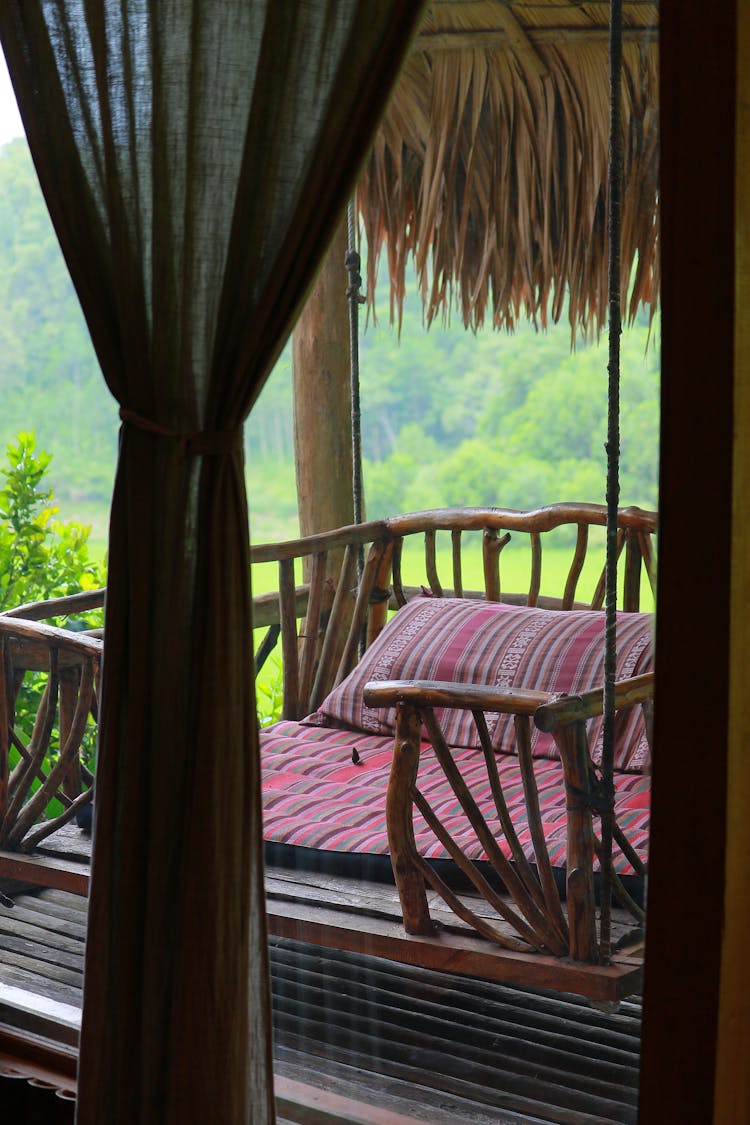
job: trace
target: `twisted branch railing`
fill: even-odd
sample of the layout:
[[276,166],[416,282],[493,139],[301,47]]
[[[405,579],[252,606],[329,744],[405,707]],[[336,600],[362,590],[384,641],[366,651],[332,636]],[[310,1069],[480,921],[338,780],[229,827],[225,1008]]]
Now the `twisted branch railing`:
[[[92,776],[81,761],[80,751],[90,718],[96,721],[102,640],[4,614],[0,619],[0,829],[0,849],[28,851],[75,816],[93,798]],[[24,711],[29,718],[29,707],[36,708],[30,738],[19,723],[19,712]],[[24,688],[33,676],[36,689],[24,695]],[[44,678],[44,686],[39,694],[39,680]],[[55,813],[55,802],[62,810]]]
[[[602,860],[601,843],[594,830],[594,819],[601,813],[596,800],[596,771],[587,742],[586,721],[602,712],[602,690],[575,697],[556,698],[550,694],[524,690],[502,691],[484,687],[432,682],[371,682],[365,689],[365,701],[369,707],[397,708],[394,756],[387,797],[389,848],[407,933],[425,935],[434,931],[426,890],[428,885],[465,924],[502,948],[521,951],[531,949],[594,964],[611,941],[607,917],[597,931],[593,860]],[[567,797],[566,917],[563,912],[544,833],[531,747],[531,722],[552,733],[561,758]],[[507,892],[501,896],[452,836],[419,788],[420,748],[425,734],[486,859]],[[494,804],[495,828],[490,825],[465,784],[435,715],[435,708],[472,711]],[[534,857],[533,866],[522,848],[509,812],[485,716],[494,712],[514,715],[516,748]],[[415,808],[474,889],[474,907],[452,889],[417,850],[414,828]],[[616,687],[616,708],[649,704],[654,690],[652,673],[620,682]],[[615,876],[613,891],[621,906],[640,924],[644,913]],[[617,824],[614,838],[639,875],[644,873],[644,865]],[[476,905],[477,896],[504,922],[502,930]],[[501,836],[507,842],[504,850],[498,842]]]

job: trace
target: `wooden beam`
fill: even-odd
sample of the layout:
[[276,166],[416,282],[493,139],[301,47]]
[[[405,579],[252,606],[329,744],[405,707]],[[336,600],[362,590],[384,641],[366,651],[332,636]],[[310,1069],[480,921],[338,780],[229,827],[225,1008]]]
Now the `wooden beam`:
[[[725,868],[732,502],[734,311],[735,56],[739,42],[734,0],[715,8],[707,22],[703,5],[693,0],[664,0],[660,8],[660,81],[662,309],[661,502],[656,642],[654,748],[643,1037],[639,1115],[640,1125],[661,1125],[665,1122],[711,1122],[713,1114]],[[709,658],[701,662],[700,702],[685,689],[686,613],[691,636]],[[710,540],[707,550],[685,550],[685,534],[698,510],[710,514]]]
[[724,937],[722,950],[716,1080],[714,1096],[714,1122],[750,1122],[750,964],[746,938],[750,930],[750,895],[748,891],[748,865],[750,858],[750,697],[746,686],[750,662],[750,529],[746,518],[750,501],[750,319],[746,313],[750,305],[750,61],[746,47],[750,41],[750,0],[742,0],[738,5],[737,36],[737,102],[735,186],[735,306],[738,311],[735,321],[733,519],[732,529],[731,626],[728,770],[727,785],[727,866],[723,917]]
[[89,891],[90,869],[78,862],[52,857],[27,856],[21,853],[0,851],[0,879],[43,887],[52,887],[78,895],[87,896]]
[[371,956],[383,957],[402,963],[480,978],[500,980],[509,984],[575,993],[597,1001],[615,1002],[641,989],[642,965],[627,958],[616,960],[609,966],[590,965],[531,952],[527,954],[503,949],[479,938],[454,934],[430,936],[406,935],[402,923],[380,918],[356,915],[356,923],[351,913],[324,906],[278,900],[269,897],[267,901],[269,932],[280,937]]

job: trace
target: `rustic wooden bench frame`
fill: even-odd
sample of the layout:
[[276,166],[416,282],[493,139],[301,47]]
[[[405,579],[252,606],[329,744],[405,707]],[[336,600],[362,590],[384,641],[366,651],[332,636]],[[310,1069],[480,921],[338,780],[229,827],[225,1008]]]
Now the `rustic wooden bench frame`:
[[[270,631],[256,658],[259,663],[280,634],[283,672],[283,718],[298,719],[315,709],[332,687],[341,683],[385,625],[389,609],[397,608],[427,587],[433,596],[477,597],[547,608],[601,608],[604,596],[603,573],[589,601],[579,600],[578,585],[586,558],[590,529],[607,523],[603,505],[561,504],[529,512],[495,509],[449,509],[395,517],[287,542],[252,547],[252,563],[276,563],[279,592],[254,598],[254,624]],[[425,900],[423,868],[408,842],[417,757],[396,751],[388,816],[400,903],[374,907],[375,921],[340,909],[346,883],[292,888],[285,873],[268,872],[269,925],[271,932],[432,966],[582,992],[596,999],[616,999],[638,987],[641,965],[629,952],[601,965],[592,872],[596,845],[591,809],[580,802],[569,816],[567,918],[542,886],[548,940],[537,944],[537,951],[476,937],[470,932],[436,933]],[[65,807],[59,823],[69,820],[91,795],[82,790],[76,743],[84,716],[95,709],[102,639],[32,623],[52,616],[84,613],[103,604],[103,590],[63,599],[21,607],[0,617],[6,690],[0,699],[0,728],[7,730],[19,677],[25,669],[48,669],[50,688],[38,726],[43,735],[54,721],[57,695],[64,751],[46,784],[59,793]],[[495,708],[515,714],[519,740],[524,744],[532,717],[554,733],[569,784],[585,791],[590,768],[584,721],[601,706],[601,692],[561,703],[535,692],[494,693],[488,689],[438,685],[371,685],[368,698],[373,705],[399,704],[396,747],[414,746],[415,732],[426,720],[435,741],[441,738],[431,713],[434,704],[467,707],[478,716]],[[17,823],[0,837],[0,874],[85,891],[88,877],[61,860],[22,859],[56,824],[20,830]],[[624,611],[639,609],[642,570],[655,589],[654,514],[631,508],[620,511],[618,538],[624,557]],[[575,545],[561,597],[540,596],[544,535],[565,525],[575,528]],[[524,593],[507,593],[501,580],[501,553],[512,535],[527,536],[530,548],[529,584]],[[471,535],[481,537],[484,590],[465,591],[461,550]],[[403,544],[414,537],[423,540],[424,583],[408,586],[402,579]],[[618,703],[651,705],[652,679],[618,685]],[[451,536],[451,588],[438,575],[436,539],[440,531]],[[0,780],[0,826],[11,804]],[[7,773],[7,738],[0,737],[0,774]],[[480,917],[479,933],[493,927]]]

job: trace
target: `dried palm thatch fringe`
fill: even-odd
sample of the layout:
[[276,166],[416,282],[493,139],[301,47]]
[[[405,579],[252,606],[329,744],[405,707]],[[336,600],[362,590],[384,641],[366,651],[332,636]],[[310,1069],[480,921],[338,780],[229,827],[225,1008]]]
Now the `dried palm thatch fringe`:
[[[406,260],[414,256],[427,322],[447,315],[455,292],[465,326],[477,328],[488,318],[495,327],[512,329],[522,315],[543,327],[561,318],[568,294],[572,335],[599,333],[607,318],[607,219],[606,186],[609,116],[608,5],[541,0],[503,3],[496,0],[433,0],[389,107],[358,185],[358,200],[368,252],[368,300],[373,303],[379,256],[386,251],[391,281],[391,319],[401,321]],[[627,295],[626,314],[632,321],[641,303],[653,314],[659,290],[658,221],[658,84],[657,7],[624,0],[623,111],[624,186],[622,228],[622,292]]]

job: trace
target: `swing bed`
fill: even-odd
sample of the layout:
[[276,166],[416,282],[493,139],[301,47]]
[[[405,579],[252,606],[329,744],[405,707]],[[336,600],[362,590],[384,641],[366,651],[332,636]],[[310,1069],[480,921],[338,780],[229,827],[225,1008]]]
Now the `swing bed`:
[[[562,504],[531,512],[461,508],[394,517],[286,543],[252,547],[252,562],[278,566],[278,592],[254,599],[254,621],[265,633],[256,661],[280,642],[283,655],[283,718],[261,734],[269,928],[278,935],[438,968],[616,1000],[639,987],[648,820],[652,681],[650,614],[640,612],[641,585],[653,586],[655,514],[627,508],[619,512],[617,547],[625,562],[619,630],[612,884],[617,908],[603,916],[601,784],[605,575],[593,583],[587,548],[607,520],[603,506]],[[91,715],[95,717],[102,638],[44,625],[38,618],[83,614],[102,601],[102,591],[21,608],[0,617],[0,641],[5,669],[0,705],[8,719],[1,755],[18,759],[7,780],[0,830],[0,876],[88,891],[88,870],[61,855],[55,840],[92,798],[92,779],[81,759],[81,742]],[[546,543],[562,536],[570,545],[570,565],[559,597],[541,595]],[[29,745],[15,726],[24,674],[46,676]],[[525,547],[529,581],[519,593],[505,589],[503,561]],[[464,589],[467,556],[482,559],[483,590]],[[441,537],[451,543],[449,575],[437,572]],[[59,818],[39,821],[53,794],[64,806]],[[366,556],[361,582],[355,578],[360,549]],[[339,576],[330,577],[330,557],[341,558]],[[305,568],[310,580],[294,582]]]
[[[619,152],[612,146],[610,182],[610,336],[607,506],[562,504],[527,513],[490,509],[449,510],[393,518],[252,550],[252,561],[278,564],[279,593],[255,599],[254,624],[269,627],[256,659],[259,668],[280,637],[283,661],[283,719],[261,735],[269,929],[279,935],[432,967],[586,995],[595,1001],[615,1001],[640,987],[647,849],[652,694],[650,615],[639,613],[642,568],[654,587],[654,514],[618,507],[619,297]],[[87,892],[88,871],[39,849],[91,802],[93,779],[81,762],[80,747],[89,714],[95,717],[102,640],[40,624],[38,619],[85,611],[102,601],[95,592],[0,616],[0,876]],[[574,529],[575,546],[565,584],[556,599],[540,595],[544,538],[559,527]],[[500,555],[512,536],[527,538],[530,558],[528,589],[508,595],[501,584]],[[606,526],[607,565],[589,600],[576,600],[591,528]],[[28,746],[14,727],[25,672],[48,673]],[[473,595],[462,587],[462,549],[471,535],[480,536],[485,589]],[[411,588],[402,582],[402,560],[414,539],[422,539],[424,580]],[[619,16],[612,23],[612,138],[619,138]],[[451,535],[452,585],[444,588],[437,570],[436,538],[440,532]],[[625,551],[623,610],[616,612],[617,559]],[[54,794],[64,806],[60,817],[38,822]],[[343,557],[338,574],[331,577],[330,557]],[[352,308],[358,300],[358,281],[349,287]]]

